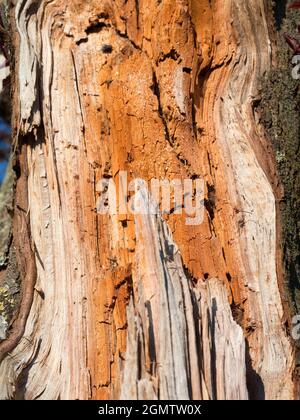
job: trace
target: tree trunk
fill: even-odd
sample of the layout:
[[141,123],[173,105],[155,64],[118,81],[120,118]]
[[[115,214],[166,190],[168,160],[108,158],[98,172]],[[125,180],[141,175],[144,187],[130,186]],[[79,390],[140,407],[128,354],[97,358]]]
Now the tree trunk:
[[[3,332],[0,347],[0,398],[8,399],[297,399],[297,385],[295,344],[290,334],[292,310],[287,294],[282,259],[282,247],[279,205],[283,192],[269,135],[264,127],[258,106],[263,77],[276,65],[277,44],[270,0],[110,0],[100,1],[16,0],[10,7],[14,55],[13,130],[16,152],[13,164],[16,175],[14,204],[0,275]],[[135,179],[204,180],[204,221],[200,224],[187,224],[186,213],[155,214],[121,211],[99,214],[100,180],[116,181],[118,197],[120,173],[128,173],[128,182]],[[150,194],[140,194],[140,205],[147,209],[152,203]]]

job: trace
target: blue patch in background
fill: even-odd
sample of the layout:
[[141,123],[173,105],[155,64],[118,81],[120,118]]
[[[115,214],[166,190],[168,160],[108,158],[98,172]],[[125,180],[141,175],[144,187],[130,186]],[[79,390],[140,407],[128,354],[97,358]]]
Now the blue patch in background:
[[[2,183],[5,176],[8,162],[8,159],[10,148],[9,144],[4,140],[0,138],[0,151],[4,153],[7,157],[7,159],[4,159],[0,161],[0,184]],[[9,135],[11,134],[11,130],[8,124],[6,124],[0,117],[0,132]]]

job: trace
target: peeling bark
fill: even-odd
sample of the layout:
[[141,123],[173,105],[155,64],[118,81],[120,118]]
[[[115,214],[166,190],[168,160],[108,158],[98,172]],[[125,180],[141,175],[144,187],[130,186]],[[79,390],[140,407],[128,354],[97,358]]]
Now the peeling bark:
[[[97,1],[17,0],[11,11],[11,20],[16,28],[13,42],[15,51],[14,135],[18,148],[17,160],[20,172],[16,185],[12,245],[15,249],[22,282],[19,310],[0,346],[0,398],[5,399],[249,399],[296,399],[295,353],[294,344],[286,327],[291,313],[285,294],[280,243],[279,202],[282,192],[272,147],[256,107],[263,76],[270,70],[276,53],[270,2],[262,0],[183,0]],[[205,213],[202,225],[188,226],[184,215],[97,215],[98,181],[103,178],[117,180],[120,171],[127,171],[130,179],[205,179]],[[141,202],[145,209],[151,205],[151,196],[141,193]]]

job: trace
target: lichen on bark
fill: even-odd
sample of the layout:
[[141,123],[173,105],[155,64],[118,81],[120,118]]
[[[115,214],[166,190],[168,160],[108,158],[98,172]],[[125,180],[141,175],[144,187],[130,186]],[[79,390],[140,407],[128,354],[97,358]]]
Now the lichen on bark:
[[18,307],[20,291],[20,279],[18,267],[14,248],[11,246],[12,240],[12,223],[14,200],[14,196],[16,175],[11,161],[9,164],[5,180],[0,190],[0,340],[4,340],[11,321]]
[[264,124],[271,138],[275,152],[278,170],[284,189],[283,195],[280,203],[282,232],[283,238],[282,244],[284,259],[288,292],[296,313],[300,313],[300,244],[299,240],[300,230],[299,214],[300,202],[300,161],[299,157],[300,135],[299,113],[300,109],[300,97],[299,80],[293,79],[292,74],[293,66],[291,60],[292,54],[283,37],[284,31],[292,34],[296,33],[297,24],[300,20],[300,12],[293,10],[287,12],[286,18],[282,21],[282,25],[278,29],[277,63],[267,75],[263,83],[262,94],[262,102],[261,106]]
[[[292,315],[300,314],[300,223],[299,219],[300,201],[300,125],[299,121],[300,97],[299,80],[294,79],[292,73],[293,69],[292,58],[293,54],[284,40],[284,32],[295,36],[300,19],[300,10],[288,10],[286,14],[278,14],[281,8],[277,6],[274,10],[277,26],[277,37],[276,64],[266,76],[262,85],[262,96],[261,107],[263,122],[272,142],[274,148],[278,170],[283,189],[282,197],[279,204],[282,239],[281,249],[282,247],[285,276],[285,297],[289,303],[292,310]],[[296,356],[296,366],[294,374],[299,378],[300,355],[300,340],[295,340]],[[282,3],[286,6],[286,1],[277,2]]]

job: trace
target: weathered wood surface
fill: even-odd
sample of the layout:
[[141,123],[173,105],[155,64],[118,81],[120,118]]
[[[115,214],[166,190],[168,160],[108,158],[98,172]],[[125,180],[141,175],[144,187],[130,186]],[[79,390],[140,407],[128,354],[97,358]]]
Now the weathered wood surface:
[[[19,141],[27,144],[21,155],[28,160],[28,209],[37,273],[32,304],[22,339],[6,356],[0,366],[0,398],[49,399],[128,398],[294,399],[294,360],[293,345],[284,326],[287,316],[283,293],[277,202],[280,192],[272,151],[255,110],[260,80],[271,66],[272,52],[268,2],[261,0],[179,0],[51,1],[17,0],[14,13],[17,31],[15,42],[17,60],[14,129]],[[186,226],[185,217],[144,215],[110,216],[97,215],[97,183],[103,176],[115,178],[120,170],[126,170],[131,176],[146,179],[203,177],[205,181],[205,218],[200,226]],[[152,199],[144,196],[145,206]]]

